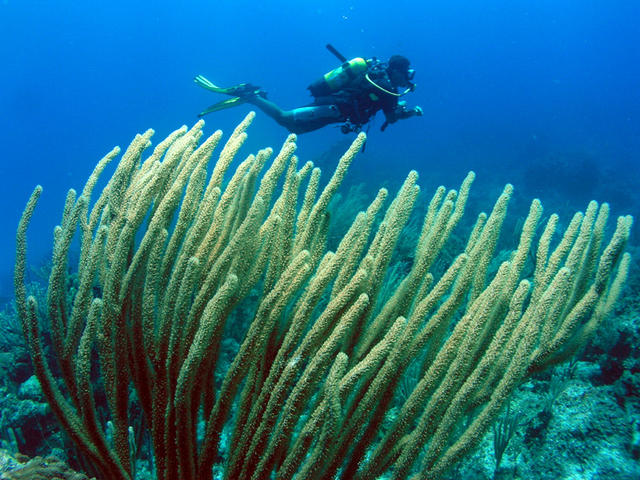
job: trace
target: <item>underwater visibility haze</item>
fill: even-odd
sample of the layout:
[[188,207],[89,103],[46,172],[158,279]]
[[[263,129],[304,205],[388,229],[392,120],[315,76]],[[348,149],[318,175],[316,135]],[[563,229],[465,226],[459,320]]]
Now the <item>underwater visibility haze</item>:
[[[50,468],[64,478],[132,479],[271,478],[440,478],[631,479],[640,477],[640,53],[640,4],[632,1],[322,1],[51,2],[3,0],[0,4],[0,177],[4,196],[0,235],[0,476],[19,479]],[[341,64],[325,45],[330,44],[348,59],[408,57],[416,88],[399,99],[422,113],[387,125],[380,111],[359,131],[341,132],[341,122],[287,139],[288,131],[249,102],[208,114],[198,124],[198,112],[228,97],[199,88],[193,78],[200,74],[223,88],[249,82],[286,110],[313,102],[307,87]],[[26,234],[26,261],[15,296],[16,229],[36,185],[43,186]],[[97,162],[118,145],[130,155],[116,155],[97,181],[89,204],[65,198],[70,187],[81,193]],[[71,232],[94,210],[86,238]],[[18,465],[20,454],[58,459]],[[159,144],[158,163],[144,162]],[[19,235],[18,267],[25,251]]]

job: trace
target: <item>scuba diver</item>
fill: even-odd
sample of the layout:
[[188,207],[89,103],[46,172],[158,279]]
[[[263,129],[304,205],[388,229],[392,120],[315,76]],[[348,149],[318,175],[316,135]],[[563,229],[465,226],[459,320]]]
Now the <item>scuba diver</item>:
[[227,88],[218,87],[201,75],[196,76],[194,80],[197,85],[210,91],[229,95],[233,98],[212,105],[198,115],[200,117],[213,112],[245,103],[253,104],[291,132],[299,134],[316,130],[330,124],[342,123],[341,128],[342,133],[359,132],[380,109],[384,113],[385,119],[380,131],[385,130],[389,124],[414,116],[422,116],[423,112],[419,106],[408,108],[406,102],[398,100],[404,95],[415,90],[415,85],[412,81],[415,73],[406,57],[394,54],[386,63],[375,58],[365,59],[358,57],[349,61],[331,45],[325,46],[342,62],[341,66],[326,74],[308,87],[315,100],[308,105],[290,110],[284,110],[267,98],[266,92],[256,86],[246,83]]

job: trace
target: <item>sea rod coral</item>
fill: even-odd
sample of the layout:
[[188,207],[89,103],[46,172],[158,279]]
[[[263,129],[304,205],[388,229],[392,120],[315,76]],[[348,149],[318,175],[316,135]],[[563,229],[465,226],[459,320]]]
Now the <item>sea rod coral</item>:
[[[56,227],[46,309],[56,365],[54,370],[44,356],[36,300],[25,293],[26,231],[42,188],[35,188],[18,227],[15,284],[18,309],[37,377],[60,424],[102,479],[129,480],[133,475],[129,436],[134,401],[145,416],[156,462],[156,477],[161,480],[211,479],[214,466],[228,479],[374,479],[386,471],[394,478],[438,478],[475,446],[499,414],[513,390],[531,374],[571,358],[587,341],[611,310],[624,284],[630,260],[624,249],[633,219],[621,216],[608,241],[605,234],[609,207],[592,202],[561,231],[556,214],[543,223],[541,202],[534,200],[511,256],[494,272],[490,265],[513,188],[507,185],[489,214],[481,214],[467,237],[466,246],[440,275],[432,267],[463,214],[474,175],[470,172],[457,191],[438,188],[428,205],[410,268],[387,298],[379,298],[395,245],[418,197],[417,172],[411,172],[391,202],[384,188],[356,218],[334,251],[327,251],[328,206],[366,137],[359,135],[321,189],[320,170],[309,163],[299,166],[292,134],[267,168],[273,150],[264,149],[240,162],[233,173],[230,168],[254,116],[250,114],[234,131],[211,166],[212,153],[223,135],[218,131],[201,142],[203,122],[175,131],[146,155],[153,130],[137,136],[123,154],[112,177],[94,202],[91,195],[105,166],[120,154],[116,148],[100,161],[80,194],[69,191],[61,224]],[[395,396],[405,370],[419,365],[419,381],[408,395]],[[69,266],[69,253],[75,233],[81,238],[77,268]],[[240,339],[231,356],[226,340],[230,331]],[[70,269],[76,277],[71,289]]]

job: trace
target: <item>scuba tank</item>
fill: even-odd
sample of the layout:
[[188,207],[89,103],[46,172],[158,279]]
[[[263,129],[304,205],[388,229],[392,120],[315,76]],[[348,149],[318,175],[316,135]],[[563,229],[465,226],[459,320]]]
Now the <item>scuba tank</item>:
[[354,78],[360,74],[366,72],[367,68],[367,62],[363,58],[357,57],[347,61],[337,68],[325,74],[324,76],[307,87],[314,97],[326,96],[341,89],[346,85]]
[[314,97],[318,97],[327,96],[341,89],[357,76],[366,72],[368,67],[365,59],[358,57],[348,60],[330,45],[326,47],[343,62],[341,66],[332,70],[316,81],[307,87]]

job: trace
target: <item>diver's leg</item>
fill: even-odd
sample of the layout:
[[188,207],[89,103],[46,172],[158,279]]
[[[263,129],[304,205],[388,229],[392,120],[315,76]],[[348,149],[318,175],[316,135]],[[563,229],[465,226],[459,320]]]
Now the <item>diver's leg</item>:
[[313,106],[300,107],[290,111],[294,127],[291,131],[295,133],[303,133],[316,130],[332,123],[344,122],[346,119],[336,105],[311,105]]
[[343,121],[344,119],[336,105],[315,105],[288,110],[283,110],[274,103],[261,96],[254,96],[246,99],[248,103],[255,105],[281,125],[288,129],[291,133],[304,133],[318,129],[332,123]]
[[250,97],[245,97],[246,101],[256,106],[265,113],[272,118],[278,123],[288,128],[289,122],[289,112],[282,109],[273,102],[261,96],[255,95]]

